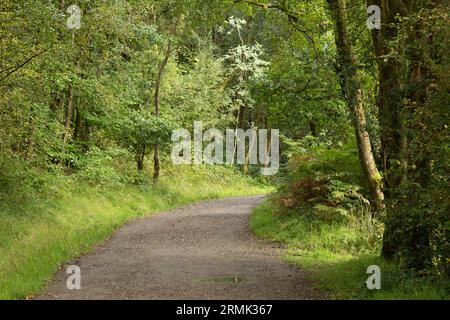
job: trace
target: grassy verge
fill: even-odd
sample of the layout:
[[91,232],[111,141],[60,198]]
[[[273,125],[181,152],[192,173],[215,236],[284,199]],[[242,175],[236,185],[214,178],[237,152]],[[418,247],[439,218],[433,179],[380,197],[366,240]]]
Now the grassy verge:
[[[287,244],[285,259],[298,265],[310,272],[312,278],[317,283],[319,288],[324,289],[330,299],[450,299],[450,283],[441,279],[435,279],[431,277],[419,277],[411,273],[406,273],[379,257],[377,248],[371,248],[365,242],[364,231],[345,223],[332,223],[319,220],[295,212],[276,214],[279,210],[275,204],[269,200],[255,209],[251,222],[252,230],[256,235]],[[377,265],[381,268],[382,286],[381,290],[368,290],[365,283],[368,276],[366,270],[369,265]]]
[[[271,189],[249,179],[230,169],[222,167],[205,167],[181,167],[165,169],[164,176],[156,187],[149,183],[137,185],[122,185],[97,187],[78,181],[56,179],[50,183],[51,188],[37,198],[24,196],[23,201],[16,199],[16,203],[1,206],[0,218],[0,299],[19,299],[39,292],[61,264],[91,250],[93,246],[103,241],[116,229],[132,218],[171,208],[200,200],[221,197],[265,193]],[[15,196],[20,193],[12,191]]]

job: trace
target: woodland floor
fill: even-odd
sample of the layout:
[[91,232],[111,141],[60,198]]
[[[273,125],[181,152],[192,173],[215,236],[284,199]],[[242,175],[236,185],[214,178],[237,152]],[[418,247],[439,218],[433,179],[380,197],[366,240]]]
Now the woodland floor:
[[262,196],[228,198],[198,203],[147,217],[137,219],[118,230],[110,239],[90,253],[70,263],[81,267],[81,290],[68,290],[66,286],[67,275],[64,267],[58,272],[43,294],[39,295],[35,299],[319,299],[323,296],[306,277],[306,273],[295,266],[281,260],[282,247],[256,238],[250,233],[249,220],[252,209],[262,200]]

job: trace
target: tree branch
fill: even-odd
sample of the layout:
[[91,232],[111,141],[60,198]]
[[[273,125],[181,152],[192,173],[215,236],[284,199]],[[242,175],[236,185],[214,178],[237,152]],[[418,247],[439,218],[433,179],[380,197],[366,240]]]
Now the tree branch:
[[307,31],[300,28],[295,24],[301,23],[301,21],[297,13],[293,12],[286,8],[278,4],[268,3],[263,3],[253,0],[235,0],[234,3],[245,3],[259,7],[265,10],[274,9],[278,10],[286,14],[288,18],[289,23],[298,31],[302,33],[306,39],[310,42],[317,57],[318,53],[317,51],[315,42],[312,36],[309,35]]
[[0,73],[5,73],[3,72],[9,71],[7,74],[0,79],[0,83],[1,83],[7,78],[15,72],[22,68],[23,67],[35,58],[43,54],[52,48],[56,43],[62,39],[68,34],[72,31],[69,31],[59,37],[58,38],[58,39],[47,47],[37,52],[23,62],[15,66],[6,68],[7,69],[0,70]]

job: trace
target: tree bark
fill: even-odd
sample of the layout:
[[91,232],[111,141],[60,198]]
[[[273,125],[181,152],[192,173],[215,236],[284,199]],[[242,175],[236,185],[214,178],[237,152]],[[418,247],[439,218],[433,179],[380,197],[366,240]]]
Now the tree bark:
[[70,129],[72,116],[73,112],[73,88],[71,84],[69,84],[68,89],[68,93],[66,110],[65,117],[65,123],[64,127],[65,129],[63,135],[63,145],[65,146],[66,144]]
[[397,36],[397,31],[394,25],[397,15],[403,16],[407,15],[410,4],[409,0],[401,1],[393,0],[368,0],[368,5],[376,5],[380,7],[381,11],[381,21],[382,25],[381,29],[373,29],[372,34],[373,44],[379,72],[379,92],[377,102],[379,113],[379,121],[381,129],[381,145],[383,157],[383,167],[385,186],[389,196],[389,189],[398,186],[404,179],[406,172],[407,163],[406,158],[406,141],[404,123],[402,109],[402,100],[400,97],[403,89],[403,85],[401,80],[404,67],[400,61],[392,59],[385,59],[384,56],[390,53],[389,42]]
[[[420,110],[427,108],[427,89],[435,77],[430,66],[430,61],[437,61],[432,58],[433,44],[426,42],[432,40],[433,36],[432,32],[425,37],[420,30],[427,27],[422,25],[421,19],[415,20],[413,25],[409,26],[406,39],[398,44],[397,50],[403,55],[398,59],[383,58],[390,50],[389,45],[394,41],[398,41],[397,28],[402,27],[396,16],[404,17],[416,13],[425,8],[430,9],[445,4],[441,1],[419,1],[405,0],[401,1],[387,0],[378,0],[374,3],[380,7],[382,15],[382,29],[372,31],[373,39],[380,75],[379,81],[380,93],[379,103],[380,111],[380,123],[382,130],[382,141],[384,152],[385,166],[388,189],[387,197],[389,201],[394,195],[395,188],[404,192],[389,208],[384,232],[382,253],[383,257],[390,260],[402,256],[405,249],[413,252],[415,268],[420,269],[424,267],[425,258],[432,250],[430,240],[432,236],[432,231],[420,223],[414,222],[408,222],[407,212],[417,205],[415,194],[426,188],[430,181],[432,173],[432,155],[430,149],[424,148],[417,149],[417,132],[424,130],[420,125]],[[410,231],[405,231],[405,224],[409,227]],[[425,145],[426,141],[419,141]],[[391,163],[400,163],[395,166]]]
[[[172,44],[173,43],[169,42],[166,50],[164,58],[159,68],[157,78],[155,84],[154,107],[154,113],[157,117],[160,115],[160,91],[161,83],[163,75],[171,54],[172,50]],[[159,146],[156,143],[154,150],[154,162],[153,179],[155,182],[158,181],[160,174]]]
[[137,163],[137,167],[138,171],[143,171],[144,169],[144,165],[145,153],[146,149],[145,145],[143,145],[141,150],[136,154],[136,158],[135,158]]
[[[165,53],[164,58],[159,68],[157,78],[155,82],[154,107],[154,112],[155,116],[160,116],[160,90],[162,78],[168,62],[171,54],[173,50],[173,45],[171,40],[169,40]],[[158,181],[160,174],[159,144],[156,144],[154,150],[154,164],[153,179],[156,183]],[[179,16],[174,24],[172,28],[171,33],[173,35],[175,34],[179,23],[181,19],[181,16]]]
[[341,76],[343,82],[347,103],[351,113],[358,147],[359,157],[362,169],[367,181],[372,200],[373,207],[378,211],[384,209],[384,194],[382,190],[382,178],[376,165],[370,141],[370,137],[366,129],[366,120],[363,102],[363,93],[362,82],[360,78],[358,63],[353,47],[348,29],[348,24],[345,0],[327,0],[330,9],[334,18],[336,26],[336,41],[338,56],[339,67],[342,73]]
[[317,125],[315,120],[313,119],[309,121],[309,126],[310,132],[313,137],[318,137]]

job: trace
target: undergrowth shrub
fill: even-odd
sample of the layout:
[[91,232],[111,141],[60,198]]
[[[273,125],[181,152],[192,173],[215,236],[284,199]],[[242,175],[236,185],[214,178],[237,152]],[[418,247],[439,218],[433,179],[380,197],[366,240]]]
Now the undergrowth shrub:
[[286,176],[278,192],[273,199],[280,209],[280,214],[286,213],[299,215],[308,218],[311,222],[318,221],[330,224],[340,224],[353,230],[354,240],[359,243],[356,247],[365,248],[372,251],[380,250],[384,225],[372,215],[367,190],[364,183],[364,178],[360,170],[357,149],[352,145],[346,145],[339,148],[332,148],[324,146],[319,146],[308,152],[292,157],[288,165],[290,174]]
[[369,202],[366,197],[366,191],[362,186],[363,177],[359,169],[359,164],[356,150],[351,144],[338,149],[323,147],[317,147],[310,153],[292,157],[289,163],[291,173],[286,177],[276,198],[279,204],[285,207],[298,209],[306,207],[315,209],[316,213],[323,218],[333,220],[338,216],[345,217],[353,216],[357,213],[365,210],[369,210]]
[[58,173],[51,177],[47,172],[31,166],[28,166],[27,163],[19,159],[5,159],[0,164],[0,214],[6,214],[11,211],[15,214],[29,214],[27,205],[31,203],[38,207],[51,200],[49,195],[53,194],[52,181],[58,177]]

